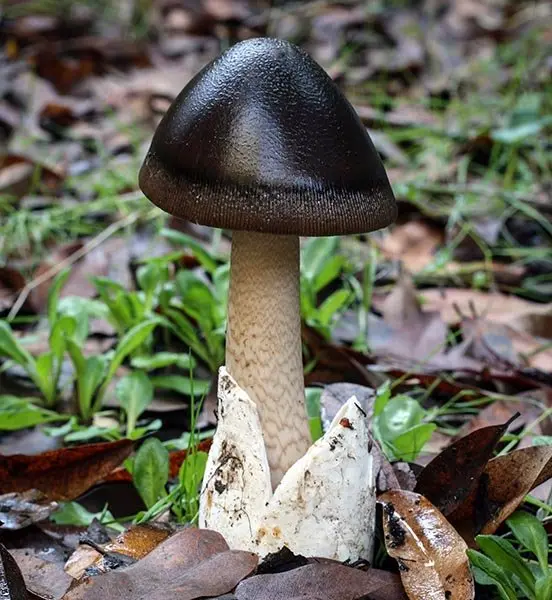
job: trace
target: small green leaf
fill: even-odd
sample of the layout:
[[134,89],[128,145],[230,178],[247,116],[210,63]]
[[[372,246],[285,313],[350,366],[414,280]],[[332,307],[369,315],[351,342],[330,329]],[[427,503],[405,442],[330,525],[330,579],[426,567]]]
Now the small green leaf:
[[147,375],[140,371],[138,371],[124,377],[117,383],[116,390],[116,394],[122,407],[125,411],[127,418],[127,437],[132,433],[135,428],[137,420],[142,413],[153,400],[153,386]]
[[208,273],[212,274],[216,269],[218,265],[217,261],[209,254],[199,242],[190,236],[173,229],[162,229],[160,234],[172,242],[191,249],[194,255]]
[[117,523],[113,523],[114,518],[110,512],[106,510],[99,513],[92,513],[76,502],[67,502],[62,504],[58,510],[49,517],[58,525],[69,525],[83,527],[88,527],[96,519],[102,523],[109,523],[109,526],[119,531],[124,531],[124,527]]
[[65,442],[80,442],[93,440],[98,438],[110,441],[114,441],[123,438],[119,431],[119,427],[111,427],[111,428],[92,425],[90,426],[77,426],[72,429],[75,429],[63,437]]
[[322,390],[318,388],[308,388],[305,390],[306,398],[306,409],[312,441],[315,441],[323,436],[323,430],[321,416],[320,402]]
[[181,466],[179,472],[179,479],[184,488],[187,497],[190,498],[197,496],[199,487],[202,481],[207,461],[208,455],[206,452],[200,451],[196,451],[188,454]]
[[333,236],[331,237],[318,237],[308,239],[302,248],[301,255],[301,269],[303,274],[309,281],[313,282],[317,274],[323,270],[324,266],[335,254],[339,241],[338,237]]
[[110,381],[125,358],[136,349],[147,339],[154,329],[160,322],[156,319],[153,319],[140,323],[129,330],[119,342],[116,348],[103,383],[97,395],[94,408],[95,410],[99,409],[108,385]]
[[99,387],[104,379],[104,375],[107,367],[107,359],[103,356],[92,356],[85,359],[77,343],[73,340],[69,339],[67,342],[67,347],[76,372],[77,398],[81,415],[85,420],[90,418],[93,412],[92,408],[94,396]]
[[337,254],[333,254],[324,262],[320,270],[316,274],[313,281],[313,288],[315,292],[319,292],[330,283],[336,279],[341,273],[345,264],[347,262],[344,256]]
[[391,389],[389,380],[386,380],[376,391],[376,397],[374,405],[374,416],[376,417],[380,415],[385,407],[389,401],[391,396]]
[[546,531],[540,521],[534,516],[526,512],[518,511],[513,514],[507,519],[507,523],[517,539],[522,544],[534,554],[537,558],[543,574],[548,573],[548,540]]
[[136,272],[136,278],[141,289],[150,294],[154,293],[157,287],[165,278],[163,268],[159,265],[153,263],[149,263],[139,267]]
[[161,442],[156,438],[149,438],[142,445],[136,454],[133,469],[133,482],[141,497],[148,508],[150,508],[161,498],[165,495],[165,487],[167,483],[169,474],[169,456],[168,452]]
[[49,405],[54,403],[57,390],[57,381],[55,378],[54,368],[55,360],[54,353],[51,350],[37,357],[35,365],[35,375],[33,378]]
[[50,347],[54,354],[57,361],[61,362],[66,349],[66,345],[67,339],[74,336],[77,326],[76,320],[70,316],[62,316],[56,320],[51,330],[49,341]]
[[196,367],[196,362],[190,354],[166,352],[160,352],[150,356],[139,356],[131,358],[131,365],[135,368],[150,371],[163,368],[169,366],[175,366],[187,371]]
[[11,431],[32,427],[38,424],[49,422],[67,420],[68,416],[59,414],[35,405],[32,398],[25,398],[8,395],[0,395],[0,430]]
[[548,571],[548,574],[541,577],[537,579],[535,587],[536,600],[552,600],[552,573]]
[[498,536],[486,535],[480,535],[476,537],[476,541],[483,552],[497,563],[499,567],[503,568],[506,574],[515,574],[519,580],[519,584],[524,594],[530,598],[534,597],[535,589],[535,585],[534,576],[524,560],[510,542]]
[[413,427],[390,441],[396,460],[401,460],[409,462],[413,462],[431,437],[437,426],[432,423],[423,423]]
[[378,418],[378,424],[382,437],[387,441],[392,441],[397,437],[420,423],[425,415],[425,411],[416,400],[405,395],[400,394],[394,397],[387,402]]
[[184,395],[191,396],[193,391],[193,396],[202,396],[207,393],[210,386],[210,381],[193,379],[184,376],[174,375],[165,375],[161,376],[155,376],[150,378],[152,383],[155,388],[168,389],[179,392]]
[[47,302],[47,313],[50,326],[52,328],[56,320],[60,294],[62,289],[65,284],[70,273],[70,268],[66,268],[58,273],[54,278],[51,285],[50,285]]
[[352,294],[349,290],[339,289],[333,293],[323,301],[317,311],[316,318],[323,326],[330,326],[333,319],[349,302],[352,298]]
[[504,570],[500,567],[492,560],[483,554],[474,550],[467,550],[468,556],[474,568],[474,574],[477,582],[483,585],[488,585],[492,582],[498,589],[500,596],[503,600],[517,600],[518,597],[515,590],[512,586]]
[[33,357],[27,352],[14,335],[10,326],[4,321],[0,321],[0,357],[7,357],[14,361],[28,370],[34,363]]

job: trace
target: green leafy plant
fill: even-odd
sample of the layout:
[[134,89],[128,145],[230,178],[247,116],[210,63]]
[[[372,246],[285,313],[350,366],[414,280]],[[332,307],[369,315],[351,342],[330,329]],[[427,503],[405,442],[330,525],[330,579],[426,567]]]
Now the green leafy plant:
[[330,336],[332,325],[351,303],[354,297],[352,290],[347,289],[346,284],[342,281],[337,290],[333,291],[320,302],[319,295],[327,286],[341,277],[346,270],[348,265],[346,257],[337,252],[339,241],[338,237],[320,237],[309,239],[302,249],[301,260],[301,291],[300,300],[302,319],[328,339]]
[[50,287],[47,305],[47,310],[49,329],[49,350],[35,357],[25,349],[24,345],[18,340],[8,322],[0,320],[0,358],[6,358],[21,366],[38,389],[43,399],[45,406],[51,408],[56,405],[59,391],[59,383],[64,355],[67,347],[67,339],[72,336],[78,339],[78,343],[82,342],[82,336],[87,334],[87,326],[78,328],[76,319],[68,315],[59,314],[58,305],[60,292],[69,274],[68,269],[58,274]]
[[153,317],[134,326],[119,340],[115,349],[104,355],[85,357],[77,340],[72,338],[67,340],[67,348],[76,373],[75,392],[81,416],[86,421],[100,409],[109,384],[113,378],[117,370],[125,359],[141,346],[159,324],[159,319]]
[[222,265],[213,272],[211,281],[192,271],[182,270],[177,273],[168,305],[163,310],[163,314],[167,317],[170,329],[199,359],[207,365],[212,372],[216,372],[224,360],[226,315],[226,301],[228,285],[228,265]]
[[[527,598],[531,600],[550,600],[552,596],[552,569],[548,563],[549,551],[547,534],[541,522],[531,514],[519,511],[513,514],[506,522],[518,543],[518,548],[504,537],[493,535],[480,535],[475,538],[481,551],[467,550],[478,584],[495,586],[501,599],[506,600],[515,600],[519,598]],[[528,551],[536,558],[536,562],[528,561],[520,552]]]
[[0,395],[0,430],[9,431],[13,431],[30,427],[44,423],[66,420],[70,416],[61,415],[54,411],[35,405],[35,398],[26,398],[9,395]]
[[166,487],[169,476],[169,455],[167,450],[158,438],[148,438],[140,447],[135,456],[132,467],[133,482],[147,508],[150,509],[160,500],[167,496]]
[[387,382],[377,390],[374,408],[373,431],[384,452],[390,460],[398,460],[413,461],[418,455],[430,438],[437,426],[433,423],[426,422],[428,414],[418,402],[409,396],[402,394],[391,397],[391,388]]
[[[170,509],[179,523],[193,523],[197,521],[199,509],[199,493],[208,457],[207,453],[199,450],[198,444],[203,435],[197,432],[196,424],[202,406],[202,402],[195,403],[195,395],[192,390],[190,407],[191,417],[190,430],[186,437],[186,457],[180,468],[177,480],[169,484],[169,492],[167,492],[169,460],[167,451],[162,452],[159,448],[160,442],[148,440],[140,449],[134,462],[127,462],[127,468],[132,472],[134,482],[148,509],[135,517],[135,522],[140,523],[145,522]],[[151,466],[140,469],[137,461],[139,452],[144,452],[143,463]],[[155,467],[156,462],[161,475],[156,481],[150,473]],[[182,448],[181,440],[167,442],[165,446]],[[192,374],[189,379],[193,382]]]
[[153,400],[153,386],[150,380],[144,372],[136,371],[124,377],[117,383],[116,392],[119,402],[125,413],[126,417],[126,436],[131,439],[136,429],[136,424],[139,417]]

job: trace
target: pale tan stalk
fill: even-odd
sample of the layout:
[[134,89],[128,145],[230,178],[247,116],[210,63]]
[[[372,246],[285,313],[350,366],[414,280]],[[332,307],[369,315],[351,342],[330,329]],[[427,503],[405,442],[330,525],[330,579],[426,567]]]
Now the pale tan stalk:
[[233,232],[232,244],[226,359],[227,370],[256,404],[259,412],[274,488],[293,463],[304,455],[311,443],[305,405],[302,357],[299,288],[299,237],[247,232]]

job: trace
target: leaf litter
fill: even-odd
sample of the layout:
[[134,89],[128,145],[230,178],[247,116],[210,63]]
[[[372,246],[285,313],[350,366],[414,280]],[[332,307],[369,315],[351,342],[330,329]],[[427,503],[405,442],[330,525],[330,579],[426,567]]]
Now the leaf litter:
[[[255,3],[238,0],[212,0],[178,5],[154,1],[148,16],[115,10],[108,18],[81,2],[67,15],[17,15],[18,3],[11,1],[0,26],[4,60],[0,61],[0,141],[8,148],[0,162],[0,312],[32,316],[46,312],[50,268],[68,259],[72,269],[64,295],[95,298],[90,276],[108,276],[136,290],[134,258],[148,254],[156,238],[155,218],[136,192],[135,170],[157,121],[186,82],[225,45],[254,35],[278,35],[303,44],[348,93],[384,158],[402,211],[397,226],[366,240],[344,241],[357,280],[373,288],[373,302],[362,337],[356,310],[345,312],[329,334],[305,324],[304,339],[310,366],[306,383],[362,385],[364,407],[373,411],[374,389],[392,377],[395,392],[415,395],[428,412],[453,407],[436,418],[443,432],[434,432],[430,448],[440,448],[438,434],[455,443],[423,467],[433,455],[421,456],[416,463],[391,462],[380,449],[378,488],[405,498],[414,488],[428,497],[420,503],[460,548],[458,540],[428,501],[441,508],[471,547],[476,532],[493,533],[534,487],[551,477],[546,446],[526,446],[550,434],[549,421],[540,418],[549,407],[552,363],[550,349],[550,191],[544,182],[547,162],[538,153],[546,144],[545,104],[536,92],[549,75],[549,61],[542,57],[549,35],[541,25],[551,15],[547,3],[454,2],[438,10],[432,2],[367,10],[358,2]],[[132,450],[130,442],[118,442],[95,454],[83,447],[59,450],[59,455],[0,457],[0,493],[9,493],[8,516],[23,541],[55,504],[43,502],[36,488],[53,500],[75,499],[95,485],[101,496],[116,479],[131,483],[131,474],[120,465]],[[257,574],[239,584],[234,597],[287,597],[310,592],[308,583],[320,579],[319,594],[354,593],[356,583],[386,577],[396,596],[375,587],[363,590],[370,598],[402,597],[398,577],[339,565],[307,564],[286,573]],[[91,578],[84,590],[102,586],[101,580],[130,568],[136,583],[158,539],[153,537],[145,544],[108,541],[93,547],[82,543],[96,562],[130,550],[131,566]],[[513,452],[493,457],[503,424],[520,407],[523,437]],[[248,563],[222,550],[209,558],[236,566],[235,578],[215,590],[218,595],[233,591]],[[115,329],[105,322],[85,344],[89,355],[110,349]],[[16,323],[17,335],[34,334],[30,347],[37,355],[45,350],[44,319],[36,324]],[[330,417],[349,390],[326,387],[320,403]],[[187,452],[180,450],[170,454],[170,479],[176,479]],[[381,251],[372,281],[363,280],[372,246]],[[185,429],[174,402],[163,422]],[[190,593],[210,583],[207,571],[200,585],[193,575],[183,584]],[[0,387],[14,384],[13,369],[0,372]],[[426,529],[418,535],[425,552],[432,552]],[[202,232],[187,228],[206,247],[212,240]],[[177,265],[202,270],[195,256]],[[24,289],[42,280],[13,312]],[[114,235],[98,243],[98,235],[114,224]],[[111,385],[107,405],[119,408]],[[520,91],[507,96],[520,73]],[[10,436],[2,434],[3,448],[10,445]],[[127,230],[136,226],[141,242]],[[189,226],[169,221],[178,231]],[[523,251],[536,250],[537,259]]]

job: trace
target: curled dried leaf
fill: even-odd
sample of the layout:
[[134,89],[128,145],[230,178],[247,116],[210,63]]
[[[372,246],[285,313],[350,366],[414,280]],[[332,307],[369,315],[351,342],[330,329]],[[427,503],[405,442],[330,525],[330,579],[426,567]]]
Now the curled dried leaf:
[[552,477],[552,446],[534,446],[514,451],[506,455],[496,457],[488,462],[476,486],[460,506],[448,517],[469,545],[473,545],[475,536],[480,533],[491,534],[512,514],[531,490]]
[[46,452],[35,456],[21,455],[0,456],[0,493],[21,492],[31,489],[41,490],[50,500],[73,500],[104,478],[129,456],[133,448],[132,440],[125,439],[120,441],[85,445]]
[[498,425],[481,428],[471,433],[449,446],[430,462],[418,476],[415,491],[429,499],[444,515],[448,515],[464,501],[476,484],[492,454],[496,445],[516,416],[505,423]]
[[391,490],[381,495],[377,500],[383,505],[385,541],[388,554],[397,560],[403,585],[410,600],[441,600],[445,598],[453,598],[457,600],[472,600],[475,594],[473,581],[466,552],[468,546],[439,510],[425,498],[417,493],[401,490]]

